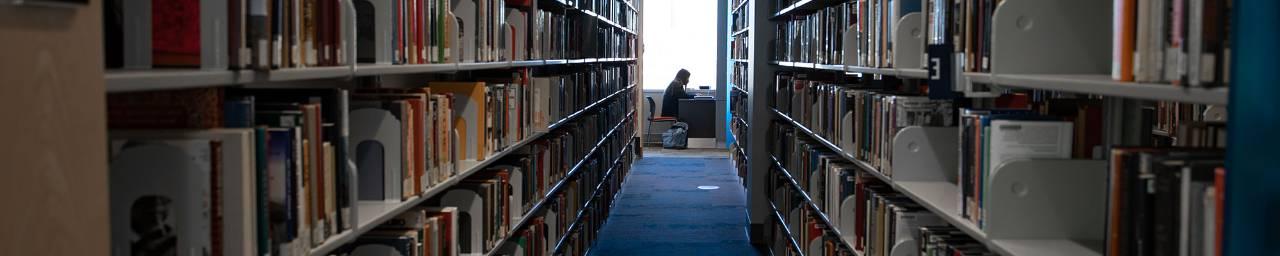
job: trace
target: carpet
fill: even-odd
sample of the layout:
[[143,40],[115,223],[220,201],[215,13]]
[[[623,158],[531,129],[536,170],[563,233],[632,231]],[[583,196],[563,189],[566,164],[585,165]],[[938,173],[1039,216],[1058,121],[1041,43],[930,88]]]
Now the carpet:
[[[630,176],[620,192],[608,219],[600,232],[599,238],[588,254],[602,256],[631,255],[761,255],[749,242],[747,232],[746,196],[729,159],[722,158],[647,157],[636,162]],[[699,186],[718,186],[718,189],[700,189]]]

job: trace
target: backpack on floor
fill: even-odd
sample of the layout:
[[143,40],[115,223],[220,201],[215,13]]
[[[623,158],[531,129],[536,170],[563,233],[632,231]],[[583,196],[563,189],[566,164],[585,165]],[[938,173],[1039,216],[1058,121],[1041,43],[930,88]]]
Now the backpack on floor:
[[663,148],[670,149],[686,149],[688,140],[687,136],[688,124],[683,122],[675,122],[668,130],[664,132],[662,136],[663,142]]

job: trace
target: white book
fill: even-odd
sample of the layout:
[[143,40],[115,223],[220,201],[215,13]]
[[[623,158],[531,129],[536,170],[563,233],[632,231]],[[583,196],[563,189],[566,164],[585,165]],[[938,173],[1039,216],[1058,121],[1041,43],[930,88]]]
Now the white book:
[[164,140],[198,140],[221,141],[221,157],[219,175],[222,182],[221,187],[222,230],[223,251],[234,254],[253,255],[257,253],[257,179],[255,133],[253,129],[212,129],[208,130],[110,130],[110,136],[117,139]]
[[[184,140],[140,140],[112,138],[109,152],[109,189],[111,227],[111,255],[142,255],[169,251],[174,254],[187,255],[209,254],[212,250],[211,230],[213,211],[211,207],[213,186],[210,177],[214,170],[212,164],[215,153],[211,141],[206,139]],[[173,247],[165,246],[166,241],[176,241]]]
[[1070,159],[1073,133],[1073,123],[1064,121],[1037,121],[1015,120],[992,120],[989,127],[988,146],[989,150],[987,156],[989,164],[987,166],[988,180],[996,176],[1001,166],[1005,163],[1020,159]]

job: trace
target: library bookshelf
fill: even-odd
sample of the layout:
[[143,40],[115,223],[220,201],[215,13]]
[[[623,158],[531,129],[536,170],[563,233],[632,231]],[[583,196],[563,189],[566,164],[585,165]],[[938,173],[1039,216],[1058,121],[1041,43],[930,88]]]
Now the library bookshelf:
[[[1226,47],[1232,60],[1200,65],[1200,72],[1182,62],[1162,62],[1122,55],[1121,44],[1136,52],[1154,48],[1140,45],[1165,37],[1220,44],[1194,28],[1213,21],[1184,14],[1204,12],[1231,20],[1231,36],[1259,39],[1276,37],[1277,32],[1260,30],[1260,14],[1276,11],[1274,2],[1236,0],[1230,10],[1208,10],[1204,1],[1113,1],[1007,0],[1003,1],[749,0],[730,2],[726,11],[733,21],[724,37],[732,41],[733,55],[724,61],[732,66],[731,121],[735,160],[748,190],[752,242],[766,245],[777,255],[923,255],[924,242],[898,232],[955,239],[973,255],[1133,255],[1132,241],[1171,236],[1121,233],[1153,226],[1123,227],[1133,212],[1152,211],[1116,188],[1130,185],[1127,172],[1151,164],[1136,160],[1134,150],[1154,150],[1149,155],[1186,152],[1178,147],[1207,147],[1206,166],[1184,168],[1189,172],[1218,177],[1199,181],[1185,180],[1181,183],[1207,185],[1207,190],[1189,190],[1219,195],[1181,210],[1182,221],[1156,220],[1158,228],[1183,239],[1175,246],[1155,248],[1166,253],[1197,251],[1201,255],[1241,255],[1264,252],[1257,240],[1211,244],[1184,229],[1201,224],[1218,239],[1265,232],[1239,226],[1266,220],[1232,211],[1258,212],[1231,199],[1275,190],[1258,186],[1262,168],[1239,159],[1262,150],[1240,136],[1272,138],[1254,131],[1268,121],[1239,105],[1243,95],[1277,95],[1241,78],[1261,75],[1250,68],[1238,71],[1242,56],[1275,56],[1275,50],[1236,40],[1204,49],[1206,56]],[[992,147],[966,152],[969,143],[959,111],[1007,108],[1009,98],[1030,97],[1032,103],[1011,108],[1039,108],[1038,101],[1070,102],[1080,109],[1091,108],[1088,121],[1063,121],[1095,132],[1077,137],[1095,141],[1082,147],[1088,152],[1064,157],[1028,156],[990,167],[979,161],[980,174],[971,173],[968,158],[985,156]],[[890,121],[902,102],[924,102],[926,95],[931,104],[943,104],[957,123],[874,127]],[[1134,30],[1157,31],[1159,22],[1123,23],[1139,19],[1122,14],[1147,8],[1189,8],[1170,16],[1186,27],[1144,39],[1131,37]],[[856,213],[863,204],[845,205],[846,197],[896,209],[888,212]],[[1195,127],[1208,124],[1214,142],[1198,143]],[[901,225],[902,218],[926,218],[927,224],[883,227],[876,232],[871,225]],[[1159,53],[1167,60],[1188,60],[1201,45],[1191,53]],[[855,108],[854,104],[881,104],[882,110]],[[1185,194],[1162,200],[1200,201]],[[1128,62],[1146,66],[1130,74]],[[1164,7],[1123,4],[1164,2]],[[966,10],[974,12],[960,18],[950,16]],[[876,239],[905,242],[873,244]],[[848,190],[840,186],[873,186]],[[848,185],[835,181],[850,176]],[[1190,73],[1202,75],[1196,84]],[[1272,8],[1243,10],[1242,6]]]
[[[369,245],[414,241],[402,244],[424,255],[586,255],[637,155],[635,110],[639,92],[639,9],[629,0],[566,1],[562,0],[509,1],[489,0],[440,1],[397,0],[395,8],[359,0],[339,0],[311,6],[279,7],[334,15],[294,17],[315,23],[315,43],[334,43],[335,49],[320,49],[314,64],[304,56],[269,68],[248,62],[187,67],[138,67],[133,56],[126,54],[124,67],[109,67],[101,74],[108,98],[110,142],[142,139],[111,136],[118,130],[145,134],[150,130],[181,134],[242,129],[228,121],[209,126],[126,127],[134,116],[116,113],[141,101],[167,98],[170,108],[188,112],[204,101],[199,96],[218,95],[218,114],[226,120],[248,120],[250,135],[285,129],[300,134],[288,148],[295,151],[283,168],[301,175],[274,176],[267,146],[256,148],[263,157],[238,158],[245,166],[220,166],[212,184],[212,200],[243,206],[216,210],[225,217],[211,226],[224,232],[219,245],[178,245],[184,248],[217,249],[229,254],[290,255],[346,255]],[[243,27],[213,31],[224,41],[255,37],[254,16],[236,8],[276,7],[272,1],[229,1],[229,11],[199,0],[201,17],[189,21],[230,21]],[[489,7],[495,15],[465,18],[492,19],[492,28],[452,30],[445,25],[462,25],[443,20],[468,12],[458,5]],[[169,6],[112,2],[127,14],[168,15]],[[451,47],[464,55],[426,54],[449,36],[460,36]],[[388,115],[380,126],[359,117],[372,108]],[[383,11],[410,19],[365,19],[364,11]],[[144,20],[131,20],[122,25],[126,37],[145,30],[131,27]],[[279,127],[295,116],[300,128],[315,125],[318,129]],[[462,38],[490,36],[490,42],[463,43]],[[211,143],[215,149],[234,156],[242,152]],[[228,44],[200,35],[203,46]],[[242,198],[225,196],[218,190],[242,190]],[[122,174],[127,167],[112,165],[111,172]],[[299,194],[275,195],[277,187]],[[288,199],[285,206],[275,205],[275,196]],[[365,39],[365,27],[379,32]],[[255,143],[266,145],[270,137],[263,135]],[[484,215],[497,218],[470,224]],[[357,141],[356,136],[372,136],[373,140]],[[250,43],[245,48],[258,51],[261,46]],[[113,251],[122,246],[112,238]]]

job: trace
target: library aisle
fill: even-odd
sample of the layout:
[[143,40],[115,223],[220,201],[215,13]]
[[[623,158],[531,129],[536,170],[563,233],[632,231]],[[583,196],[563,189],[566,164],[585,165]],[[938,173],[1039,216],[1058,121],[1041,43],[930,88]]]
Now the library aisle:
[[[609,219],[600,231],[598,241],[588,254],[597,256],[638,255],[761,255],[751,247],[747,235],[746,196],[735,174],[732,164],[722,151],[718,154],[705,154],[695,151],[677,152],[646,152],[646,157],[635,162],[632,172],[620,191]],[[718,189],[700,189],[699,186],[718,186]]]

